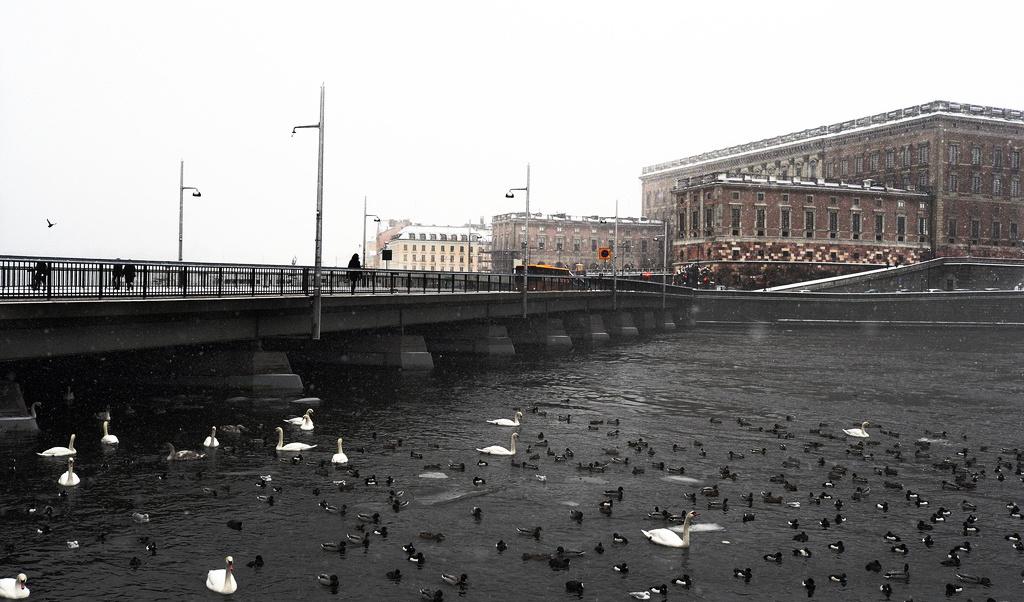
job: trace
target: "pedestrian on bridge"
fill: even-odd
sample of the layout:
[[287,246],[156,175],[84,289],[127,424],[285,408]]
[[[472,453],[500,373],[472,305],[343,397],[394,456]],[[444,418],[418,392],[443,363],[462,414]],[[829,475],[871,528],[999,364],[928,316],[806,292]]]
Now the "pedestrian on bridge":
[[115,290],[120,290],[121,286],[122,279],[124,274],[124,265],[120,263],[116,263],[113,267],[112,274],[113,272],[113,285]]
[[136,272],[136,268],[133,263],[129,263],[124,266],[123,274],[124,272],[124,278],[127,290],[131,291],[133,289]]
[[360,262],[359,253],[354,253],[348,264],[348,278],[350,279],[351,289],[351,294],[354,294],[356,287],[361,275],[361,269],[362,267]]

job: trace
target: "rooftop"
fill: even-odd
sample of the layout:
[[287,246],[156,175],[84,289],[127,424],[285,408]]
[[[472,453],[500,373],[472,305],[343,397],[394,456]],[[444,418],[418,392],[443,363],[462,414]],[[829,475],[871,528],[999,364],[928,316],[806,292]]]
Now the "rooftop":
[[676,160],[645,167],[642,172],[643,176],[651,175],[681,167],[738,156],[751,152],[783,147],[795,143],[860,130],[865,130],[902,121],[907,121],[937,115],[943,115],[985,119],[1019,123],[1024,125],[1024,111],[939,100],[923,104],[828,125],[707,152]]

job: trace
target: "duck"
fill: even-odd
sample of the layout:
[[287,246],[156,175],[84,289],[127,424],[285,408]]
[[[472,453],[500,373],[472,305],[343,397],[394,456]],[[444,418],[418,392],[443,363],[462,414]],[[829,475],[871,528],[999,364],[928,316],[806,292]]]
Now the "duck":
[[237,583],[233,575],[233,559],[230,555],[225,558],[225,569],[219,569],[209,570],[206,581],[206,587],[212,591],[222,594],[233,594],[237,589]]
[[806,547],[801,548],[793,550],[793,556],[808,558],[812,556],[812,552]]
[[443,590],[438,590],[432,591],[423,587],[419,592],[422,599],[431,602],[443,602]]
[[52,457],[71,456],[75,455],[77,451],[74,446],[76,435],[72,433],[67,447],[52,447],[36,454],[39,456]]
[[884,572],[884,577],[887,579],[896,580],[900,580],[905,581],[909,580],[909,564],[905,563],[902,570],[895,569]]
[[842,429],[844,433],[848,436],[859,438],[865,438],[869,437],[869,434],[866,430],[870,423],[865,420],[859,428]]
[[499,540],[496,544],[495,546],[498,552],[501,553],[507,550],[507,545],[503,540]]
[[838,583],[844,586],[847,584],[847,577],[845,572],[840,574],[830,574],[829,579],[831,582]]
[[685,574],[679,577],[672,579],[671,583],[685,588],[690,588],[692,584],[692,580],[688,574]]
[[119,440],[116,436],[109,434],[109,420],[105,420],[102,424],[103,435],[101,438],[101,443],[108,445],[115,445],[119,444]]
[[838,553],[843,553],[845,550],[844,545],[842,540],[832,543],[828,545],[829,549]]
[[782,563],[782,552],[777,552],[773,554],[765,554],[763,557],[764,560],[769,562]]
[[987,587],[991,586],[991,582],[990,578],[986,577],[979,577],[960,573],[956,573],[957,578],[961,581],[967,583],[981,585]]
[[74,471],[74,457],[68,457],[68,468],[66,472],[61,475],[58,481],[58,484],[66,487],[77,486],[80,482],[80,478]]
[[14,578],[8,578],[0,579],[0,598],[7,599],[24,599],[29,597],[31,591],[26,587],[27,577],[24,573],[20,573]]
[[749,567],[745,569],[734,568],[733,575],[737,578],[741,578],[745,581],[749,582],[752,576],[752,572]]
[[575,580],[570,580],[565,583],[565,589],[567,593],[571,593],[575,594],[582,595],[584,589],[584,585],[581,581]]
[[865,570],[872,572],[881,572],[881,563],[877,559],[870,562],[865,565]]
[[889,600],[893,590],[890,584],[884,583],[878,588],[883,594],[887,600]]
[[516,441],[519,435],[518,432],[512,432],[510,439],[510,447],[507,449],[498,445],[494,445],[483,448],[476,448],[477,452],[491,455],[508,456],[514,456],[516,453]]
[[203,446],[209,448],[216,448],[220,445],[218,440],[216,436],[217,429],[216,425],[211,428],[211,434],[203,441]]
[[814,592],[816,585],[813,578],[809,577],[801,581],[801,585],[806,589],[808,593],[808,597],[812,597]]
[[641,600],[650,600],[651,596],[650,592],[645,590],[641,591],[628,592],[628,595],[634,599]]
[[175,450],[174,445],[168,442],[164,445],[169,449],[168,455],[164,458],[168,461],[191,461],[204,459],[206,457],[206,453],[201,453],[191,450]]
[[517,427],[521,425],[520,420],[523,416],[523,413],[520,411],[515,411],[513,419],[508,419],[504,418],[491,420],[487,420],[487,423],[493,424],[499,426]]
[[395,581],[399,581],[402,575],[400,570],[396,568],[396,569],[386,572],[386,577],[390,580]]
[[337,542],[325,542],[320,544],[322,551],[335,551],[342,552],[346,550],[347,546],[347,542],[343,541]]
[[284,437],[283,428],[279,427],[275,427],[278,434],[278,442],[276,446],[276,451],[304,451],[315,448],[317,445],[310,445],[303,443],[295,442],[284,444]]
[[699,516],[699,512],[689,511],[685,516],[682,529],[682,537],[670,529],[664,528],[654,529],[650,531],[641,530],[642,534],[652,543],[666,547],[681,548],[690,548],[690,531],[692,519]]
[[628,573],[629,569],[628,564],[629,563],[623,562],[622,563],[613,565],[613,570],[617,572],[624,573]]
[[311,416],[313,412],[313,408],[308,408],[302,416],[295,417],[283,420],[283,422],[290,424],[290,425],[304,427],[307,421],[309,422],[309,428],[304,428],[301,430],[313,430]]
[[612,535],[612,542],[615,544],[626,545],[628,544],[628,540],[626,537],[622,536],[616,532]]
[[337,453],[333,454],[331,462],[334,464],[345,464],[349,462],[347,455],[343,451],[342,447],[343,443],[343,438],[339,437],[337,440]]
[[802,531],[800,533],[796,535],[791,538],[795,541],[802,542],[807,542],[809,538],[806,532]]
[[318,582],[322,585],[327,586],[334,588],[339,587],[339,580],[336,574],[327,575],[326,573],[320,573],[317,578]]
[[906,555],[909,551],[905,543],[900,543],[895,545],[890,548],[891,552]]
[[522,535],[533,537],[536,539],[539,539],[542,529],[540,526],[529,528],[517,527],[517,532]]

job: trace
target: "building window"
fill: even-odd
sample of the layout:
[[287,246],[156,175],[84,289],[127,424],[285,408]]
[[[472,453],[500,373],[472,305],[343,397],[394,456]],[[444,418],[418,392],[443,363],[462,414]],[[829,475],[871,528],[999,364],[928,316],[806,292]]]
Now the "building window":
[[958,176],[955,174],[949,174],[947,184],[947,192],[958,192]]
[[574,239],[573,245],[574,247],[574,252],[578,253],[581,251],[582,245],[582,240],[580,239]]
[[928,144],[923,144],[918,146],[918,164],[927,164],[929,161],[929,148]]
[[838,232],[838,211],[829,211],[829,238],[837,238]]
[[972,174],[971,179],[971,193],[981,193],[981,176],[978,174]]
[[905,239],[906,231],[906,216],[900,214],[897,218],[897,241],[902,243]]
[[972,219],[971,224],[971,234],[972,244],[977,244],[980,237],[980,221],[976,219]]
[[765,223],[766,209],[763,207],[758,207],[756,210],[756,228],[757,236],[765,236]]
[[563,251],[564,247],[564,239],[560,238],[556,239],[556,250],[559,252]]
[[740,235],[740,225],[741,207],[731,207],[731,221],[732,235],[736,236]]
[[910,147],[903,147],[900,154],[901,158],[900,161],[902,167],[909,167],[911,160],[910,161],[911,154]]
[[1020,169],[1020,151],[1012,151],[1011,156],[1011,169]]
[[959,152],[959,144],[949,144],[947,148],[948,150],[948,163],[953,164],[958,164],[960,155]]
[[765,193],[763,192],[758,192],[756,196],[757,200],[757,201],[762,202],[765,200]]
[[957,227],[957,223],[956,219],[949,219],[947,223],[947,235],[949,243],[954,243],[956,235]]
[[805,238],[814,238],[814,211],[805,211]]
[[645,255],[648,251],[648,240],[646,239],[641,239],[641,253]]
[[784,203],[788,203],[789,201],[789,195],[788,193],[784,193],[782,196],[782,202]]
[[791,212],[789,208],[784,208],[781,210],[780,223],[781,236],[786,237],[790,236],[790,218]]
[[886,155],[885,164],[887,169],[892,169],[895,165],[895,152],[892,150],[887,150]]
[[1002,189],[1001,178],[998,176],[993,176],[992,187],[992,194],[997,195],[1002,194]]
[[863,158],[864,157],[860,156],[855,158],[855,173],[859,174],[863,172]]
[[808,204],[812,204],[814,199],[813,195],[807,194],[809,195],[805,195],[805,203]]
[[919,236],[923,236],[927,234],[927,217],[919,216],[918,219],[918,224],[917,233]]
[[1003,167],[1003,152],[1002,148],[995,148],[993,154],[993,163],[994,167],[999,168]]
[[928,186],[928,176],[927,172],[920,172],[918,175],[918,188],[923,189]]
[[848,173],[849,164],[848,159],[843,158],[840,162],[840,176],[846,176]]
[[976,146],[971,148],[971,165],[980,165],[982,158],[981,148]]
[[738,192],[732,192],[732,199],[735,200],[739,200],[740,196],[740,193]]
[[826,164],[826,178],[835,178],[835,168],[836,166],[834,161]]
[[869,159],[870,165],[870,170],[874,172],[879,169],[879,153],[875,152],[871,154]]
[[1018,224],[1015,222],[1011,222],[1009,226],[1009,235],[1010,239],[1016,241],[1018,238]]
[[714,211],[714,207],[705,207],[704,224],[705,236],[713,236]]
[[677,217],[678,217],[678,236],[685,236],[685,220],[686,216],[685,212],[680,212]]
[[591,245],[592,251],[596,252],[598,248],[598,241],[595,239],[591,239]]
[[992,221],[992,227],[991,236],[992,240],[997,241],[1001,238],[1001,223],[998,221]]
[[875,240],[880,242],[883,238],[884,228],[884,214],[875,214]]
[[1012,197],[1018,197],[1020,194],[1020,181],[1018,176],[1012,176],[1010,184],[1010,193]]
[[699,219],[700,219],[698,210],[693,210],[691,217],[691,224],[692,236],[697,237],[700,225]]
[[859,240],[861,233],[861,213],[852,213],[851,218],[852,240]]

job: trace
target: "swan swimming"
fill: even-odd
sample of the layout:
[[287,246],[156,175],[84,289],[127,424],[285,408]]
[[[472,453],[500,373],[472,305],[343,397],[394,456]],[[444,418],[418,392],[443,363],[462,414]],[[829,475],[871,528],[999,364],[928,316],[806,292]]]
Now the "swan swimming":
[[860,428],[843,429],[844,433],[849,436],[861,438],[865,438],[869,437],[869,433],[867,433],[866,429],[869,425],[869,422],[866,421],[862,423]]
[[0,598],[9,599],[24,599],[29,597],[30,591],[26,586],[27,576],[23,573],[19,573],[16,578],[8,578],[0,579]]
[[338,449],[337,453],[332,456],[332,463],[337,464],[344,464],[348,463],[348,456],[344,453],[342,448],[343,438],[339,437],[337,440],[337,445]]
[[285,444],[284,445],[283,428],[277,426],[276,430],[279,436],[276,448],[277,451],[305,451],[316,447],[316,445],[312,445],[296,442]]
[[226,568],[222,569],[209,570],[206,582],[206,587],[212,591],[223,594],[233,594],[237,589],[237,583],[234,578],[233,573],[233,559],[230,555],[225,558]]
[[483,448],[475,448],[478,452],[492,455],[513,456],[516,454],[516,441],[519,435],[516,432],[512,432],[510,439],[510,450],[497,445],[494,445]]
[[109,434],[108,427],[109,429],[109,421],[105,419],[102,424],[103,435],[101,439],[101,443],[109,445],[115,445],[119,444],[119,440],[116,436]]
[[666,528],[660,528],[649,531],[641,530],[644,536],[654,544],[670,547],[679,548],[690,548],[690,532],[691,522],[693,518],[699,516],[699,513],[691,510],[686,514],[683,524],[682,538],[675,532]]
[[487,420],[488,423],[500,426],[507,426],[516,427],[520,426],[520,418],[524,417],[522,411],[516,411],[514,415],[513,419],[508,419],[504,418],[492,420]]
[[216,437],[217,427],[214,425],[211,429],[211,434],[204,440],[203,447],[214,448],[219,447],[219,442]]
[[311,417],[313,410],[312,408],[308,408],[302,416],[286,419],[283,421],[289,424],[296,426],[300,426],[301,430],[313,430],[314,426]]
[[174,447],[171,443],[164,444],[169,448],[169,452],[165,459],[168,461],[187,461],[200,460],[206,457],[206,453],[201,453],[190,450],[180,450],[176,451]]
[[62,474],[58,481],[59,484],[63,486],[76,486],[80,483],[80,479],[74,471],[74,457],[68,457],[68,470]]
[[42,452],[37,453],[37,455],[42,456],[54,457],[75,455],[77,451],[74,447],[74,443],[76,435],[75,434],[71,434],[68,447],[52,447]]

